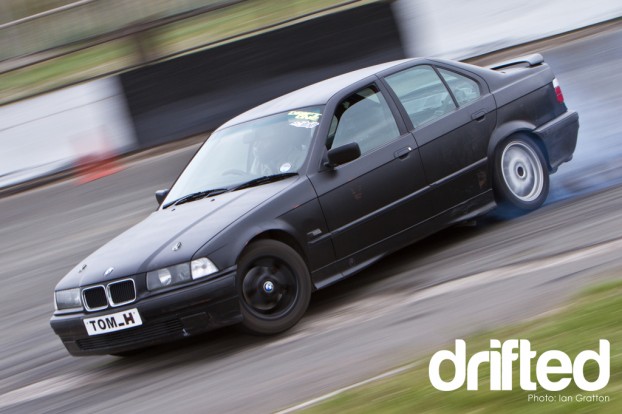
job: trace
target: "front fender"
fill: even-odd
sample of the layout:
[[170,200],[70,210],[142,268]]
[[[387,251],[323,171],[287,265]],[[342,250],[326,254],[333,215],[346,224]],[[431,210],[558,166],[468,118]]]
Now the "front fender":
[[271,238],[286,243],[299,252],[308,265],[310,271],[334,262],[335,256],[331,238],[319,237],[329,233],[325,219],[317,197],[313,188],[308,180],[300,180],[299,182],[255,209],[244,217],[232,224],[207,243],[196,253],[195,257],[207,256],[220,268],[226,268],[236,264],[240,255],[249,243],[258,238]]

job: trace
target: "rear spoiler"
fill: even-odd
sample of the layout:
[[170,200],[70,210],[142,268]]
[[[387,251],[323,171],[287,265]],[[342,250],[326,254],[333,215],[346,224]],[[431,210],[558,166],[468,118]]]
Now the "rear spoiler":
[[506,61],[488,66],[486,67],[493,70],[497,70],[517,65],[522,65],[526,64],[530,67],[538,66],[544,62],[544,59],[542,55],[538,53],[528,55],[516,58]]

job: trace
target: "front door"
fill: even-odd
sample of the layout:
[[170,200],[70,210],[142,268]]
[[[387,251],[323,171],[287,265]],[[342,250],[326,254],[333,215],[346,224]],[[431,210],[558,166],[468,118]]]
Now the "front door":
[[324,170],[310,177],[318,195],[332,238],[338,260],[346,258],[407,229],[429,215],[429,206],[425,205],[415,208],[415,193],[426,185],[416,142],[410,133],[400,134],[395,118],[384,96],[376,85],[370,85],[349,96],[340,103],[332,116],[332,121],[326,144],[328,149],[354,142],[358,143],[362,156],[355,160],[332,169]]

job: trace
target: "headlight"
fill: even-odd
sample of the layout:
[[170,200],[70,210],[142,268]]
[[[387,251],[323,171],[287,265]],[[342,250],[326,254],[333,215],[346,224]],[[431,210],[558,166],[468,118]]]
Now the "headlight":
[[201,258],[188,263],[184,263],[156,270],[147,273],[147,289],[151,291],[183,283],[196,279],[207,276],[218,271],[217,267],[207,258]]
[[72,289],[58,291],[55,291],[54,295],[55,297],[55,304],[56,310],[75,309],[82,309],[82,304],[79,287]]

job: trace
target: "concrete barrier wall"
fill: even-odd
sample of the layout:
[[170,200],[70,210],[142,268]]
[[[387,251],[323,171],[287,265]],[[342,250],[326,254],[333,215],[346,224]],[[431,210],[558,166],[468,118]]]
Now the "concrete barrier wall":
[[297,24],[175,59],[122,74],[121,79],[136,128],[139,144],[144,148],[213,129],[232,117],[265,101],[320,80],[354,69],[404,57],[400,36],[390,4],[385,2],[369,4],[345,11],[314,18]]
[[0,107],[0,187],[8,186],[60,170],[71,167],[82,159],[90,159],[122,153],[136,147],[136,140],[118,78],[114,77],[83,84]]
[[501,1],[485,0],[397,0],[393,5],[408,56],[436,56],[457,59],[470,57],[565,32],[622,16],[622,0],[595,0],[585,1],[563,0],[505,0]]

